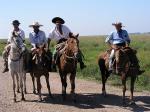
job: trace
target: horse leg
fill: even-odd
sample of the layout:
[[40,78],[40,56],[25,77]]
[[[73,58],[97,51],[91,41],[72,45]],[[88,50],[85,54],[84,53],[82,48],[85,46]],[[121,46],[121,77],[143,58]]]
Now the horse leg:
[[21,92],[22,97],[21,100],[24,101],[25,101],[23,88],[23,73],[19,73],[20,78],[20,82]]
[[19,77],[17,72],[16,74],[17,86],[17,93],[20,93],[19,87],[20,89],[19,84]]
[[41,87],[40,76],[39,76],[35,79],[37,79],[37,89],[39,97],[39,100],[37,101],[42,101],[41,92]]
[[66,89],[67,85],[66,78],[66,74],[62,74],[64,75],[61,75],[62,88],[62,95],[64,101],[66,98]]
[[105,64],[105,60],[103,59],[99,59],[99,66],[101,74],[102,82],[102,94],[105,98],[106,94],[105,83],[106,83],[108,76],[109,78],[109,72],[108,74],[106,68]]
[[26,85],[26,73],[23,73],[23,81],[24,85],[23,83],[24,87],[24,91],[26,95],[27,94]]
[[16,86],[15,82],[15,78],[14,74],[15,76],[14,72],[11,72],[12,79],[13,83],[13,87],[14,99],[13,99],[15,103],[16,101],[16,95],[15,90]]
[[126,78],[122,80],[123,90],[123,104],[125,104],[125,98],[126,86]]
[[33,93],[36,94],[35,84],[35,80],[34,75],[33,73],[30,73],[32,79],[33,87]]
[[74,73],[73,72],[70,76],[71,89],[71,91],[70,92],[73,98],[73,101],[76,102],[76,98],[74,97],[76,97],[75,92],[75,78],[76,74]]
[[105,75],[103,73],[102,76],[102,94],[105,98],[106,97],[106,93],[105,84],[107,79]]
[[52,98],[51,90],[50,90],[49,77],[49,73],[46,73],[45,76],[46,81],[47,85],[48,93],[49,91],[49,96]]
[[134,85],[136,78],[137,77],[131,77],[131,81],[130,90],[131,93],[130,98],[130,104],[134,104],[135,103],[133,99],[134,86]]

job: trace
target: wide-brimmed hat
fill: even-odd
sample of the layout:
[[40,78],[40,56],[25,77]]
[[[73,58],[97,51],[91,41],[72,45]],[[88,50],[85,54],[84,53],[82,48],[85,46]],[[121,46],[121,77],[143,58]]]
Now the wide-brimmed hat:
[[18,24],[19,26],[20,22],[18,20],[14,20],[13,19],[12,24]]
[[52,23],[56,24],[57,21],[60,21],[62,25],[63,24],[66,22],[61,18],[59,17],[56,17],[52,19]]
[[114,26],[117,26],[124,27],[122,24],[122,22],[116,22],[111,24]]
[[30,27],[37,26],[41,27],[39,26],[44,26],[38,23],[40,22],[33,22],[33,24],[31,25],[28,26]]

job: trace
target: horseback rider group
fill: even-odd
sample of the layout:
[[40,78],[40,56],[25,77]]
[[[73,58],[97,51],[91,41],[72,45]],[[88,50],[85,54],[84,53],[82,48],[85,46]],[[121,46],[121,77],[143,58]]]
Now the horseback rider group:
[[[65,43],[68,38],[70,38],[69,34],[70,35],[74,35],[73,34],[70,29],[66,26],[64,25],[65,21],[61,18],[60,17],[56,17],[52,19],[52,24],[53,22],[56,26],[51,30],[49,35],[47,39],[45,33],[45,32],[39,29],[42,25],[37,22],[34,22],[32,25],[28,26],[33,28],[33,31],[29,33],[29,41],[32,47],[29,51],[25,47],[24,49],[25,43],[24,45],[25,39],[25,34],[23,30],[19,28],[20,22],[17,20],[12,21],[13,29],[10,34],[7,44],[3,53],[4,63],[4,68],[3,73],[8,71],[8,58],[9,50],[9,45],[14,38],[17,38],[19,40],[16,42],[19,42],[22,49],[22,52],[26,52],[26,55],[25,68],[27,72],[30,72],[32,68],[32,58],[35,52],[39,47],[43,47],[47,55],[50,56],[51,54],[49,48],[52,39],[53,40],[54,39],[55,40],[57,44],[55,49],[52,55],[52,68],[56,71],[57,60],[58,60],[60,55],[61,55],[59,51],[62,50]],[[113,32],[106,38],[105,42],[109,44],[111,48],[111,52],[109,58],[109,72],[112,73],[113,69],[113,60],[115,53],[116,50],[121,48],[129,46],[131,39],[130,39],[127,31],[122,29],[122,27],[123,27],[121,22],[117,22],[112,24],[116,29],[117,30]],[[81,50],[79,49],[78,57],[78,61],[80,64],[80,68],[82,69],[86,67],[86,66],[83,61],[82,57],[83,57]],[[138,63],[138,60],[135,54],[131,55],[134,57],[135,66],[137,66],[139,70],[139,74],[141,74],[143,71],[140,70],[140,67]]]
[[[33,28],[33,31],[29,33],[29,41],[31,45],[32,46],[30,50],[27,50],[26,48],[25,65],[26,72],[30,72],[32,68],[32,58],[34,54],[39,47],[43,47],[47,55],[50,56],[50,54],[51,54],[49,49],[50,43],[52,39],[55,39],[58,45],[59,44],[65,42],[70,36],[68,35],[72,34],[73,35],[69,28],[67,26],[63,25],[65,22],[62,18],[58,17],[56,17],[52,19],[52,23],[56,24],[55,28],[53,28],[50,32],[48,39],[46,37],[45,32],[40,30],[39,28],[44,25],[40,25],[38,22],[34,22],[32,25],[28,26]],[[24,31],[19,28],[20,22],[18,20],[14,20],[12,24],[13,24],[14,29],[13,30],[10,34],[10,36],[8,40],[7,46],[5,48],[3,52],[4,64],[4,68],[3,73],[7,72],[8,70],[8,57],[9,51],[8,47],[10,43],[11,44],[10,40],[13,40],[13,38],[18,38],[18,42],[23,46],[25,41],[25,36]],[[53,55],[52,61],[53,66],[52,66],[55,70],[56,72],[56,64],[58,57],[59,52],[55,48]],[[78,62],[80,63],[80,68],[82,69],[86,67],[87,66],[83,63],[81,50],[79,50]]]

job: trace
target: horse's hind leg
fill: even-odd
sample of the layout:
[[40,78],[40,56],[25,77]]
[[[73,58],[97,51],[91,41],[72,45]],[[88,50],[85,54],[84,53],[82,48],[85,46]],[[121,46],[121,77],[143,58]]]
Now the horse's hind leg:
[[13,87],[14,99],[13,99],[15,103],[16,101],[16,95],[15,90],[16,86],[15,81],[15,74],[13,73],[11,73],[13,83]]
[[33,93],[36,94],[35,84],[35,80],[34,75],[33,73],[30,73],[32,79],[33,87]]
[[23,75],[25,74],[21,73],[19,74],[20,76],[20,81],[21,93],[22,97],[21,100],[24,101],[25,101],[23,88]]
[[24,85],[23,83],[24,87],[24,91],[26,95],[27,94],[26,85],[26,73],[23,73],[23,81]]
[[123,90],[123,104],[125,104],[125,98],[126,86],[126,78],[122,80]]
[[19,78],[18,73],[14,73],[16,74],[17,86],[17,93],[20,93],[19,87],[20,89],[19,84]]
[[135,102],[133,100],[133,95],[134,89],[134,85],[136,78],[137,77],[131,77],[131,81],[130,90],[131,91],[130,100],[131,100],[130,104],[134,104]]
[[40,77],[36,77],[37,81],[37,89],[39,97],[39,101],[42,101],[41,92],[41,86]]
[[51,90],[50,90],[49,77],[49,73],[47,73],[46,75],[45,73],[46,84],[47,82],[47,87],[49,94],[50,97],[52,98]]
[[70,77],[71,89],[70,94],[71,92],[74,102],[76,102],[76,98],[74,97],[76,97],[75,92],[75,78],[76,74],[71,74]]

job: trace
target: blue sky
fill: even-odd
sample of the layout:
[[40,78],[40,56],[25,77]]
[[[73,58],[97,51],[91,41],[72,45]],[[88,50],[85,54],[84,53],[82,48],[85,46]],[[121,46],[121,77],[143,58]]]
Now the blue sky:
[[7,38],[8,34],[12,27],[11,23],[13,19],[19,19],[21,23],[21,27],[26,33],[27,38],[28,34],[32,29],[27,26],[30,26],[28,25],[33,23],[33,21],[38,21],[45,26],[41,27],[41,29],[45,31],[47,35],[48,33],[54,26],[51,22],[51,19],[56,16],[58,16],[62,17],[66,21],[66,25],[73,31],[71,32],[80,33],[80,35],[99,35],[108,34],[113,30],[114,30],[113,26],[111,24],[116,21],[121,21],[124,25],[128,32],[149,32],[150,30],[150,0],[96,0],[42,0],[1,0],[0,7],[0,37]]

